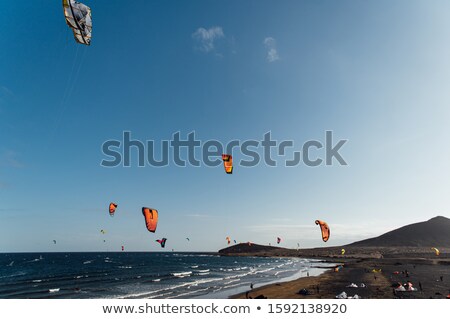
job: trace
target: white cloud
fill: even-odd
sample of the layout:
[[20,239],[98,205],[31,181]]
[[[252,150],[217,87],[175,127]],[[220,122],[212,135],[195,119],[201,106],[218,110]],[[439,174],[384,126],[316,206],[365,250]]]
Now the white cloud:
[[202,28],[198,28],[192,35],[193,38],[197,41],[198,45],[198,49],[202,51],[207,53],[213,51],[215,47],[215,41],[217,40],[225,37],[222,27],[215,26],[208,29]]
[[263,42],[267,50],[267,57],[268,62],[274,62],[280,59],[276,46],[276,40],[272,37],[266,37]]

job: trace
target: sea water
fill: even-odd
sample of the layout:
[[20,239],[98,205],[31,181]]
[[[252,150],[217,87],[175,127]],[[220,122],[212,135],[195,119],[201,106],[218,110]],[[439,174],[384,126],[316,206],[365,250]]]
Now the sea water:
[[324,270],[316,267],[325,265],[317,261],[299,258],[261,257],[226,257],[211,253],[180,253],[132,252],[100,253],[91,252],[87,253],[16,253],[0,254],[0,298],[226,298],[232,294],[249,290],[251,283],[255,287],[270,283],[295,279],[303,276],[320,274]]

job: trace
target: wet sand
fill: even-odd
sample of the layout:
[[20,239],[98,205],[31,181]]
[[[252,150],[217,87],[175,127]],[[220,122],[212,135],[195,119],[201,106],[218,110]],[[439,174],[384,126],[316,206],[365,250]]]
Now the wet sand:
[[[423,258],[375,258],[362,258],[360,259],[327,259],[327,262],[344,264],[343,268],[336,272],[330,269],[320,276],[301,278],[293,281],[268,285],[256,288],[229,298],[241,299],[246,298],[266,297],[270,299],[318,299],[322,298],[333,299],[344,290],[349,297],[356,294],[362,298],[381,299],[389,299],[396,298],[439,299],[446,298],[450,291],[450,258],[435,259]],[[409,280],[418,291],[394,292],[393,285],[399,282],[405,284]],[[352,283],[359,285],[363,282],[366,287],[346,288]],[[298,293],[301,289],[305,289],[310,293],[306,295]],[[373,273],[373,269],[381,269],[381,272]]]

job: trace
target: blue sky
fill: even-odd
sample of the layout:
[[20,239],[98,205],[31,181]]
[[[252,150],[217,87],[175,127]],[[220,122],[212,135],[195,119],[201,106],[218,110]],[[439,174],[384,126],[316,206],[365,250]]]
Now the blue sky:
[[[92,46],[77,45],[64,20],[60,1],[11,1],[0,2],[0,251],[72,251],[119,250],[122,244],[129,250],[158,251],[155,239],[167,236],[167,249],[214,251],[226,246],[225,237],[230,236],[239,242],[274,243],[278,235],[286,247],[312,247],[341,245],[439,215],[449,216],[449,142],[450,22],[447,14],[450,4],[444,1],[369,1],[100,1],[83,1],[92,8],[93,28]],[[293,140],[298,148],[308,139],[324,140],[326,130],[333,130],[335,138],[349,140],[341,151],[349,166],[292,167],[259,165],[252,168],[235,167],[234,175],[225,175],[222,167],[126,167],[101,168],[101,144],[108,140],[121,138],[123,131],[130,131],[134,139],[159,141],[169,139],[177,131],[185,138],[192,130],[201,141],[216,139],[225,144],[231,140],[260,140],[268,130],[276,140]],[[142,206],[158,208],[160,219],[156,235],[146,231],[141,211]],[[316,219],[326,220],[331,228],[331,238],[326,244],[321,241]],[[118,202],[116,217],[110,218],[106,210],[110,201]]]

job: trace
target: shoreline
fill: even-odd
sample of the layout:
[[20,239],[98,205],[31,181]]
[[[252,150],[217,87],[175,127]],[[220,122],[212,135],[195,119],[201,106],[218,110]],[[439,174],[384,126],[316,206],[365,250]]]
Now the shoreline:
[[[362,258],[360,259],[346,259],[343,268],[337,272],[332,269],[326,270],[321,274],[317,276],[302,277],[294,280],[269,284],[229,296],[228,299],[260,299],[264,298],[273,299],[334,299],[344,291],[349,297],[357,296],[364,299],[445,299],[450,293],[450,259],[396,258],[382,259]],[[393,285],[400,283],[404,284],[410,281],[417,291],[409,291],[403,292],[395,291]],[[325,262],[338,264],[337,260],[325,259]],[[353,283],[358,287],[346,287]],[[381,272],[373,272],[374,268],[377,271],[381,268]],[[345,259],[341,257],[339,261]]]

